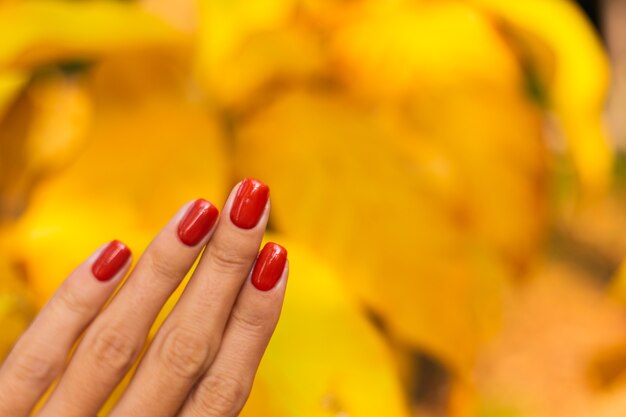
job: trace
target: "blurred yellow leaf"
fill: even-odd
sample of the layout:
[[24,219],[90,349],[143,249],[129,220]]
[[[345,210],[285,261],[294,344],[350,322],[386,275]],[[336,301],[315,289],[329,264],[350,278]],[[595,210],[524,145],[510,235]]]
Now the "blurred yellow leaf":
[[92,120],[92,104],[79,80],[58,75],[49,77],[27,91],[28,96],[37,115],[30,120],[27,136],[23,138],[24,150],[28,156],[28,161],[25,166],[21,167],[23,171],[39,171],[39,175],[46,175],[59,169],[82,149],[84,142],[84,135]]
[[[239,121],[237,133],[237,169],[243,174],[253,173],[272,184],[275,195],[273,206],[278,229],[309,245],[340,268],[347,281],[401,340],[431,352],[457,370],[467,371],[485,335],[496,326],[499,300],[507,278],[519,275],[537,253],[545,226],[547,151],[540,106],[533,101],[527,88],[527,73],[519,51],[487,12],[471,4],[454,2],[363,2],[350,7],[341,24],[325,34],[329,46],[321,60],[333,64],[328,71],[310,70],[329,77],[327,94],[304,83],[280,85]],[[611,160],[602,137],[582,141],[574,134],[571,148],[593,146],[593,155],[605,155],[577,165],[586,186],[597,188],[609,165],[595,162]],[[576,20],[583,39],[591,33],[584,21],[557,8],[553,14]],[[592,68],[601,68],[605,59],[599,50],[585,50],[586,58],[594,60]],[[604,95],[601,84],[581,88],[598,101]],[[599,125],[590,107],[578,108],[596,129]],[[254,56],[254,50],[241,41],[238,57]],[[560,83],[577,89],[575,76]],[[600,176],[591,182],[587,176],[591,168]]]
[[[524,88],[524,76],[513,51],[488,19],[473,8],[458,2],[444,1],[432,3],[373,3],[340,29],[333,44],[340,71],[339,76],[350,89],[350,93],[373,108],[382,110],[387,118],[442,148],[458,178],[457,185],[460,201],[455,209],[461,227],[474,228],[490,242],[495,243],[509,261],[521,265],[533,254],[542,224],[543,184],[547,172],[539,109],[531,103]],[[416,139],[409,137],[402,146],[419,148],[410,154],[416,155],[423,151],[415,144]],[[379,35],[371,39],[372,31]],[[537,211],[539,216],[528,216]]]
[[[295,92],[282,92],[241,124],[237,141],[238,170],[265,178],[274,189],[273,208],[278,229],[305,242],[339,267],[350,286],[378,313],[399,339],[430,352],[457,370],[467,371],[478,346],[497,324],[499,300],[506,280],[533,256],[543,226],[541,186],[546,170],[538,109],[528,100],[523,85],[523,75],[513,53],[488,20],[469,7],[455,2],[420,4],[398,3],[368,3],[355,9],[333,38],[330,61],[337,63],[333,75],[348,88],[348,94]],[[502,116],[486,124],[496,112]],[[322,223],[326,232],[318,232]]]
[[79,80],[72,77],[68,77],[59,72],[53,72],[33,78],[28,84],[14,99],[6,114],[5,120],[0,119],[0,191],[3,197],[3,203],[0,209],[0,219],[4,220],[17,217],[27,204],[29,194],[41,178],[57,171],[67,163],[82,147],[86,129],[91,121],[91,102]]
[[229,66],[230,61],[240,48],[244,46],[250,36],[256,33],[275,29],[283,24],[293,11],[294,0],[273,0],[257,2],[253,2],[242,0],[208,0],[200,2],[200,25],[198,31],[197,62],[197,71],[198,77],[208,92],[220,92],[221,78],[233,69]]
[[[364,2],[354,9],[332,39],[331,51],[335,56],[340,77],[351,89],[352,93],[361,97],[383,100],[396,100],[437,99],[428,95],[440,88],[440,93],[453,94],[452,88],[458,88],[488,93],[495,89],[519,91],[522,87],[522,74],[513,53],[488,18],[473,7],[457,1],[444,0],[436,2],[414,2],[404,1],[382,2]],[[439,119],[432,122],[439,124]]]
[[66,59],[86,59],[121,50],[150,46],[183,46],[184,38],[181,34],[156,17],[148,14],[137,4],[102,0],[83,2],[40,0],[11,3],[0,6],[0,69],[31,67],[52,61]]
[[[374,115],[335,95],[294,92],[277,100],[243,125],[237,138],[237,167],[242,172],[250,173],[272,184],[273,217],[277,229],[305,244],[337,267],[350,288],[366,300],[401,339],[433,353],[458,369],[466,369],[479,343],[497,324],[498,306],[507,273],[493,246],[487,245],[475,223],[460,224],[455,208],[439,204],[447,202],[449,192],[439,193],[433,190],[452,174],[452,183],[465,184],[463,178],[445,170],[448,155],[431,142],[414,133],[403,140],[414,140],[412,146],[398,146],[392,137],[399,133],[375,122]],[[461,208],[473,215],[472,198],[461,193]],[[522,177],[512,184],[502,184],[512,196],[516,187],[527,187]],[[429,153],[406,153],[412,147],[430,149]],[[418,164],[412,157],[416,154],[423,155]],[[535,202],[523,202],[533,211]],[[444,164],[442,173],[436,169]]]
[[558,117],[581,181],[587,192],[593,194],[606,191],[611,180],[612,152],[603,121],[603,114],[609,83],[609,65],[607,57],[598,37],[582,12],[571,0],[530,0],[519,2],[504,0],[468,0],[492,16],[495,23],[502,25],[529,65],[534,67],[543,84],[547,87],[549,104]]
[[[0,218],[16,216],[23,208],[33,187],[42,176],[49,175],[69,161],[80,148],[85,130],[90,120],[91,100],[86,96],[80,80],[54,69],[53,64],[61,60],[81,61],[124,50],[136,51],[142,48],[184,46],[184,37],[165,23],[135,5],[101,1],[81,3],[43,0],[35,2],[15,2],[0,5],[0,122],[5,112],[10,112],[3,122],[0,138],[0,189],[4,195]],[[25,71],[41,66],[51,66],[34,77]]]
[[266,98],[266,94],[271,94],[274,87],[287,86],[305,82],[326,71],[325,57],[322,53],[321,46],[310,33],[300,28],[279,28],[263,31],[252,36],[246,40],[244,51],[236,50],[223,58],[221,68],[228,68],[228,72],[212,70],[214,76],[209,94],[218,99],[220,105],[240,111],[261,104]]
[[87,95],[94,103],[93,119],[80,152],[72,163],[56,175],[47,179],[35,191],[27,210],[19,220],[15,240],[20,251],[17,256],[25,262],[29,279],[42,304],[71,269],[101,244],[115,238],[127,241],[138,257],[152,237],[185,202],[202,197],[210,198],[219,205],[226,196],[228,185],[228,159],[221,129],[216,120],[184,89],[184,79],[177,79],[178,68],[160,67],[133,89],[117,88],[135,80],[136,73],[124,71],[119,62],[127,62],[129,68],[146,68],[152,61],[141,53],[133,58],[126,55],[104,61],[84,80]]

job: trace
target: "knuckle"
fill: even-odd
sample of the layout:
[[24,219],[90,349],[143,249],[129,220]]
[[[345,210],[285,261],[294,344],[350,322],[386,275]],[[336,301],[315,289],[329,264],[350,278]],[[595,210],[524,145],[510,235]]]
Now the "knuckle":
[[233,416],[237,415],[244,405],[249,393],[248,387],[240,380],[230,375],[224,374],[209,374],[201,383],[198,388],[193,394],[193,400],[199,415],[207,417],[216,417]]
[[184,275],[184,273],[179,266],[177,266],[175,259],[159,250],[153,250],[148,257],[148,264],[153,275],[158,277],[167,281],[176,282],[180,281]]
[[58,292],[55,305],[61,312],[69,311],[83,317],[91,312],[93,304],[89,303],[74,290],[70,288],[65,288]]
[[90,346],[88,352],[94,356],[98,366],[105,366],[112,370],[117,374],[123,374],[131,367],[138,355],[140,349],[137,343],[131,338],[119,330],[114,328],[105,328],[96,334]]
[[171,372],[180,377],[187,379],[195,379],[200,376],[204,369],[204,365],[210,354],[210,344],[200,332],[186,328],[180,327],[173,327],[172,330],[165,334],[160,349],[160,358],[165,367]]
[[237,328],[244,332],[253,336],[259,336],[271,331],[271,324],[268,320],[268,316],[261,314],[255,314],[251,311],[246,311],[240,307],[235,307],[231,314],[231,319]]
[[33,351],[25,351],[16,356],[13,366],[13,373],[16,379],[30,385],[35,385],[39,386],[49,384],[62,371],[63,365],[63,361],[54,359],[50,356]]
[[230,244],[223,242],[219,243],[217,242],[207,248],[209,257],[209,258],[216,269],[221,272],[239,271],[248,270],[257,251],[251,252],[240,245]]

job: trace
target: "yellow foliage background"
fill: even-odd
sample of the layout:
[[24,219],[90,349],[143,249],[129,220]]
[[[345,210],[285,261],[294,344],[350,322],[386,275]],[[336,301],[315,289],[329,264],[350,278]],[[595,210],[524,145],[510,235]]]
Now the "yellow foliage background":
[[[162,224],[186,201],[204,196],[221,205],[230,187],[242,176],[255,176],[272,186],[271,233],[289,248],[292,275],[283,316],[262,364],[244,416],[312,417],[427,416],[489,417],[544,416],[619,416],[626,412],[626,359],[625,280],[618,268],[626,249],[620,170],[602,119],[609,81],[608,59],[594,30],[579,9],[568,0],[262,0],[166,0],[120,1],[2,0],[0,9],[0,358],[71,269],[103,242],[119,237],[139,255]],[[176,294],[164,309],[162,318],[175,303]],[[123,385],[108,404],[103,414],[123,391]]]

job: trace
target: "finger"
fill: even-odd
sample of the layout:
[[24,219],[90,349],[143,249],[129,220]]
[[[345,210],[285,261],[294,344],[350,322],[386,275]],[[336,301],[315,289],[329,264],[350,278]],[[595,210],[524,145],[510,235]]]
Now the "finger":
[[179,413],[179,417],[223,417],[238,416],[249,394],[260,361],[278,321],[284,297],[288,272],[287,253],[285,249],[273,243],[268,243],[260,254],[252,274],[252,278],[244,287],[237,301],[227,326],[221,346],[213,364],[196,386]]
[[206,369],[218,350],[223,332],[238,294],[250,271],[258,252],[269,214],[268,187],[255,180],[247,179],[234,188],[225,206],[218,226],[181,298],[160,329],[143,359],[132,381],[111,416],[173,416],[185,400],[193,385]]
[[96,315],[112,294],[131,264],[131,252],[122,242],[113,241],[99,249],[71,273],[44,307],[29,328],[22,336],[16,344],[0,370],[0,416],[27,416],[42,395],[64,368],[68,354],[79,336]]
[[107,307],[96,319],[86,332],[58,385],[41,411],[40,416],[62,416],[67,417],[95,415],[115,387],[134,363],[142,349],[150,327],[163,305],[185,276],[209,238],[218,216],[218,210],[206,200],[198,200],[183,207],[154,239],[123,286]]

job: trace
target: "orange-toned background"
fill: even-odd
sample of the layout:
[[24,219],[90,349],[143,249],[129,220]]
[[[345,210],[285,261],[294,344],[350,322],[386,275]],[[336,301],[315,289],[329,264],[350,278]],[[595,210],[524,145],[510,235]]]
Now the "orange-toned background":
[[[186,201],[203,196],[220,205],[231,186],[243,176],[255,176],[272,186],[271,236],[288,246],[292,273],[283,317],[260,370],[244,416],[295,416],[609,417],[626,413],[626,275],[619,272],[625,252],[623,130],[623,55],[619,32],[624,13],[620,0],[605,2],[603,23],[611,61],[601,40],[581,10],[569,0],[263,0],[156,0],[136,1],[0,0],[0,356],[4,353],[70,270],[95,248],[114,237],[126,241],[138,255],[163,223]],[[176,300],[175,295],[162,312],[165,316]]]

